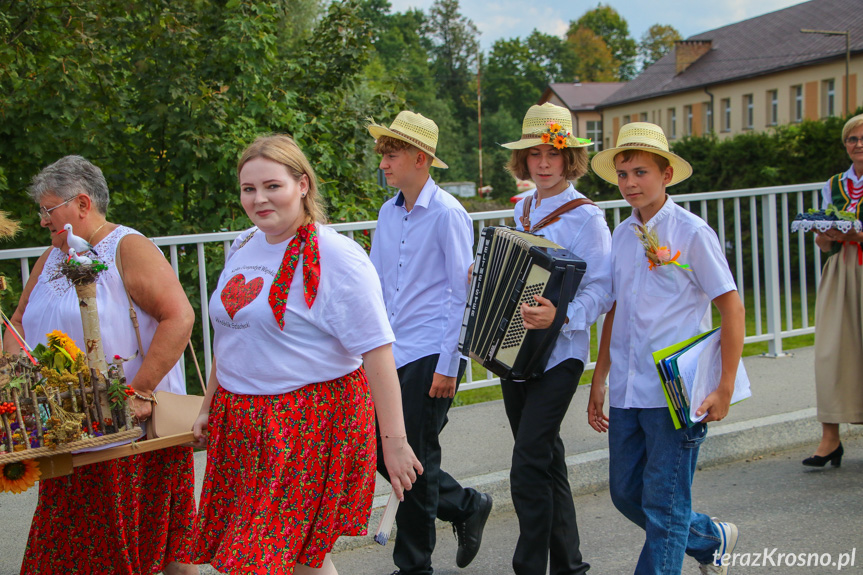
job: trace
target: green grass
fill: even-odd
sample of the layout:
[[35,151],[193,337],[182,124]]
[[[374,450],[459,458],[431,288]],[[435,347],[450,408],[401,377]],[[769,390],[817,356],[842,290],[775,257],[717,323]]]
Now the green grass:
[[[453,406],[461,406],[502,399],[502,393],[499,385],[470,390],[460,391],[454,399]],[[755,308],[753,290],[746,289],[744,300],[746,307],[746,335],[751,336],[756,334]],[[787,350],[814,345],[814,333],[782,339],[783,350]],[[802,317],[800,311],[800,294],[796,286],[792,290],[792,310],[793,328],[802,328]],[[768,352],[768,342],[758,342],[744,345],[743,356],[749,356],[764,354]],[[810,327],[814,325],[815,311],[815,289],[811,285],[808,290],[808,319]],[[486,370],[476,362],[471,359],[471,368],[474,381],[486,379]],[[590,357],[595,360],[597,353],[598,336],[595,325],[591,327],[591,340]],[[767,314],[765,306],[766,300],[762,295],[761,304],[762,333],[767,332]],[[582,376],[578,385],[589,385],[594,370],[586,370]],[[713,325],[717,326],[721,323],[718,310],[713,306]],[[784,292],[781,310],[783,329],[787,329],[784,323],[785,319]]]

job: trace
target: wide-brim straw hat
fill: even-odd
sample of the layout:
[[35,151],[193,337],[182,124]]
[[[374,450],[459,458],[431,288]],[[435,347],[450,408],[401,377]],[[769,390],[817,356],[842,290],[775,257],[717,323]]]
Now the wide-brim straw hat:
[[592,141],[588,139],[578,138],[572,135],[572,118],[568,109],[547,102],[541,105],[534,105],[530,107],[524,118],[521,138],[514,142],[500,144],[507,149],[517,150],[529,148],[544,144],[553,145],[559,149],[585,147],[592,145]]
[[432,166],[440,168],[449,168],[446,164],[435,155],[439,131],[434,121],[419,114],[409,111],[401,111],[388,128],[378,124],[371,120],[367,127],[370,133],[376,140],[382,136],[388,136],[411,144],[433,157]]
[[654,153],[667,159],[673,170],[673,176],[667,186],[674,185],[683,181],[692,175],[692,167],[688,162],[679,156],[669,151],[668,142],[661,128],[655,124],[644,122],[633,122],[625,125],[620,129],[617,141],[617,146],[597,153],[591,160],[591,166],[594,172],[603,179],[612,184],[618,185],[617,171],[614,160],[615,156],[619,153],[626,150],[636,150]]

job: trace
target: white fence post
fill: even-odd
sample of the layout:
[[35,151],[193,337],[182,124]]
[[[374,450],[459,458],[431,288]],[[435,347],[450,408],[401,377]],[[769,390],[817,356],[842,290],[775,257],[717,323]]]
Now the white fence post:
[[771,337],[768,341],[768,348],[767,357],[780,357],[785,355],[782,350],[782,324],[780,299],[778,233],[776,211],[777,205],[775,193],[771,193],[762,196],[762,225],[764,258],[763,256],[766,297],[767,317],[767,330]]

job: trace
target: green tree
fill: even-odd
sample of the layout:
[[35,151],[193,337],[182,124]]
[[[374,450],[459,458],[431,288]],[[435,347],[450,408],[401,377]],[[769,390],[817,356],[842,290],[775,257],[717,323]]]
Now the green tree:
[[661,58],[674,47],[675,43],[683,38],[678,31],[672,26],[668,25],[654,24],[643,34],[638,46],[638,57],[641,63],[642,69],[647,68]]
[[617,76],[622,80],[632,79],[636,73],[636,65],[637,47],[636,43],[630,36],[627,22],[619,14],[616,10],[609,5],[598,4],[596,8],[585,12],[578,20],[571,22],[567,35],[570,39],[581,29],[586,28],[592,31],[605,42],[618,64]]
[[425,34],[432,43],[431,54],[439,96],[452,102],[458,117],[465,120],[475,115],[475,64],[479,51],[478,30],[472,21],[461,14],[458,0],[435,0],[429,11]]
[[577,59],[577,64],[575,70],[577,79],[581,81],[602,82],[611,82],[619,80],[618,71],[620,67],[605,42],[589,28],[580,28],[568,36],[567,41]]
[[560,38],[534,30],[524,41],[518,38],[495,41],[483,72],[483,105],[491,111],[502,107],[515,117],[524,114],[528,107],[536,102],[549,83],[571,81],[578,75],[578,60],[570,45]]

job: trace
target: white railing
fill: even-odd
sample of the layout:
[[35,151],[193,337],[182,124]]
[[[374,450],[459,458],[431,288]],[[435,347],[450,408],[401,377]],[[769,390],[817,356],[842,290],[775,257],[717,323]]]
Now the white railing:
[[[795,240],[789,228],[795,214],[817,205],[822,183],[794,185],[691,194],[672,196],[678,204],[705,219],[717,233],[726,253],[740,293],[746,295],[747,314],[754,314],[755,330],[745,336],[745,343],[768,342],[768,356],[783,356],[783,338],[815,333],[809,311],[810,287],[806,270],[812,267],[815,288],[820,280],[821,264],[820,251],[814,243],[814,235],[798,234]],[[157,245],[166,249],[174,272],[178,274],[180,257],[190,257],[192,252],[185,247],[194,245],[198,269],[201,318],[209,318],[207,273],[204,249],[206,244],[222,243],[225,254],[240,231],[153,238]],[[30,272],[30,260],[39,257],[47,247],[0,250],[0,260],[19,259],[22,281],[26,283]],[[478,230],[487,225],[513,225],[513,209],[471,213]],[[629,215],[629,205],[623,200],[599,202],[612,229]],[[332,228],[353,238],[355,233],[367,230],[373,238],[376,221],[332,224]],[[499,384],[499,379],[486,371],[486,379],[474,381],[469,368],[461,391]],[[212,362],[210,329],[203,329],[205,371],[208,376]],[[744,245],[747,231],[752,261],[744,267]],[[742,210],[749,207],[748,222],[742,221]],[[795,270],[790,269],[793,255],[799,260]],[[601,328],[601,319],[593,329],[593,338]],[[585,369],[592,369],[595,363],[589,362]]]

